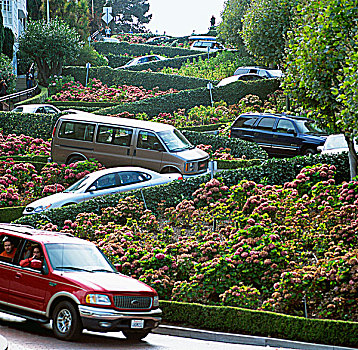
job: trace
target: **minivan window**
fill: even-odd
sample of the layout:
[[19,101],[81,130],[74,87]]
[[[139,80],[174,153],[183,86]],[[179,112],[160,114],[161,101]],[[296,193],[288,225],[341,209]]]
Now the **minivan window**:
[[138,135],[137,147],[139,148],[151,150],[164,151],[164,149],[160,141],[156,135],[154,133],[142,130],[141,130]]
[[131,129],[121,128],[116,128],[116,127],[100,125],[98,129],[97,136],[97,140],[95,140],[99,143],[102,143],[118,145],[122,146],[129,147],[131,143],[132,133],[133,133]]
[[71,139],[83,141],[92,141],[95,127],[93,124],[88,124],[79,122],[65,121],[61,124],[61,126],[58,135],[58,137],[67,139]]
[[296,131],[294,126],[292,122],[288,120],[284,120],[283,118],[283,120],[279,120],[276,130],[277,132],[282,133],[291,133]]
[[257,127],[257,129],[261,130],[270,131],[272,130],[273,126],[275,123],[275,118],[262,118],[259,123]]
[[232,127],[237,128],[252,128],[253,125],[257,119],[257,116],[241,116],[237,119],[236,119]]
[[167,147],[170,152],[177,152],[185,150],[194,148],[194,147],[185,137],[181,132],[176,129],[172,129],[174,130],[170,130],[158,132],[159,137],[161,138],[163,142]]
[[315,122],[311,120],[296,120],[296,124],[298,129],[300,133],[307,134],[326,134],[323,130],[319,128]]

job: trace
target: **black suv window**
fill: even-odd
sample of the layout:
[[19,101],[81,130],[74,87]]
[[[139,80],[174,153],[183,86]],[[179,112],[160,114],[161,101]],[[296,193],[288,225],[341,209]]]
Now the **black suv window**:
[[235,121],[232,126],[232,127],[237,128],[252,128],[253,124],[254,124],[258,117],[257,116],[253,116],[243,115],[245,116],[241,116],[237,119]]
[[272,131],[272,129],[275,123],[276,118],[267,117],[263,117],[259,122],[256,128],[257,129],[259,130]]
[[291,134],[295,132],[295,128],[292,122],[288,120],[279,120],[276,130],[277,132],[284,133],[291,133]]

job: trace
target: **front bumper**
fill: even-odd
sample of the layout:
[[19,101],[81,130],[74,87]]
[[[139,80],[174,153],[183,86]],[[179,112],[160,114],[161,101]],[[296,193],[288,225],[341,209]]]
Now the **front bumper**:
[[104,332],[126,330],[131,329],[131,320],[144,320],[144,327],[140,329],[149,330],[158,327],[161,320],[161,316],[162,312],[161,309],[139,312],[129,312],[125,311],[123,312],[111,309],[100,308],[82,305],[78,306],[83,327],[88,330]]

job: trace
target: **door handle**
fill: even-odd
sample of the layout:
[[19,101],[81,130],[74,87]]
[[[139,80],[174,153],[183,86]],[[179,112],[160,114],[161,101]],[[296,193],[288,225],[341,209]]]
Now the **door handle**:
[[15,276],[16,279],[18,279],[22,277],[22,274],[20,273],[16,273]]
[[136,156],[136,148],[133,152],[133,156]]

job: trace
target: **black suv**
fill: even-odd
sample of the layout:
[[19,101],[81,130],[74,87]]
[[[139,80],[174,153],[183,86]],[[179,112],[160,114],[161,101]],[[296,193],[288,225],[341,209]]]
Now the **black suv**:
[[278,114],[256,113],[247,113],[239,116],[234,122],[231,127],[231,132],[230,137],[234,138],[238,138],[249,141],[254,141],[264,148],[270,156],[284,156],[289,157],[291,156],[313,154],[317,153],[317,147],[323,145],[327,136],[325,132],[318,128],[314,121],[306,118]]

